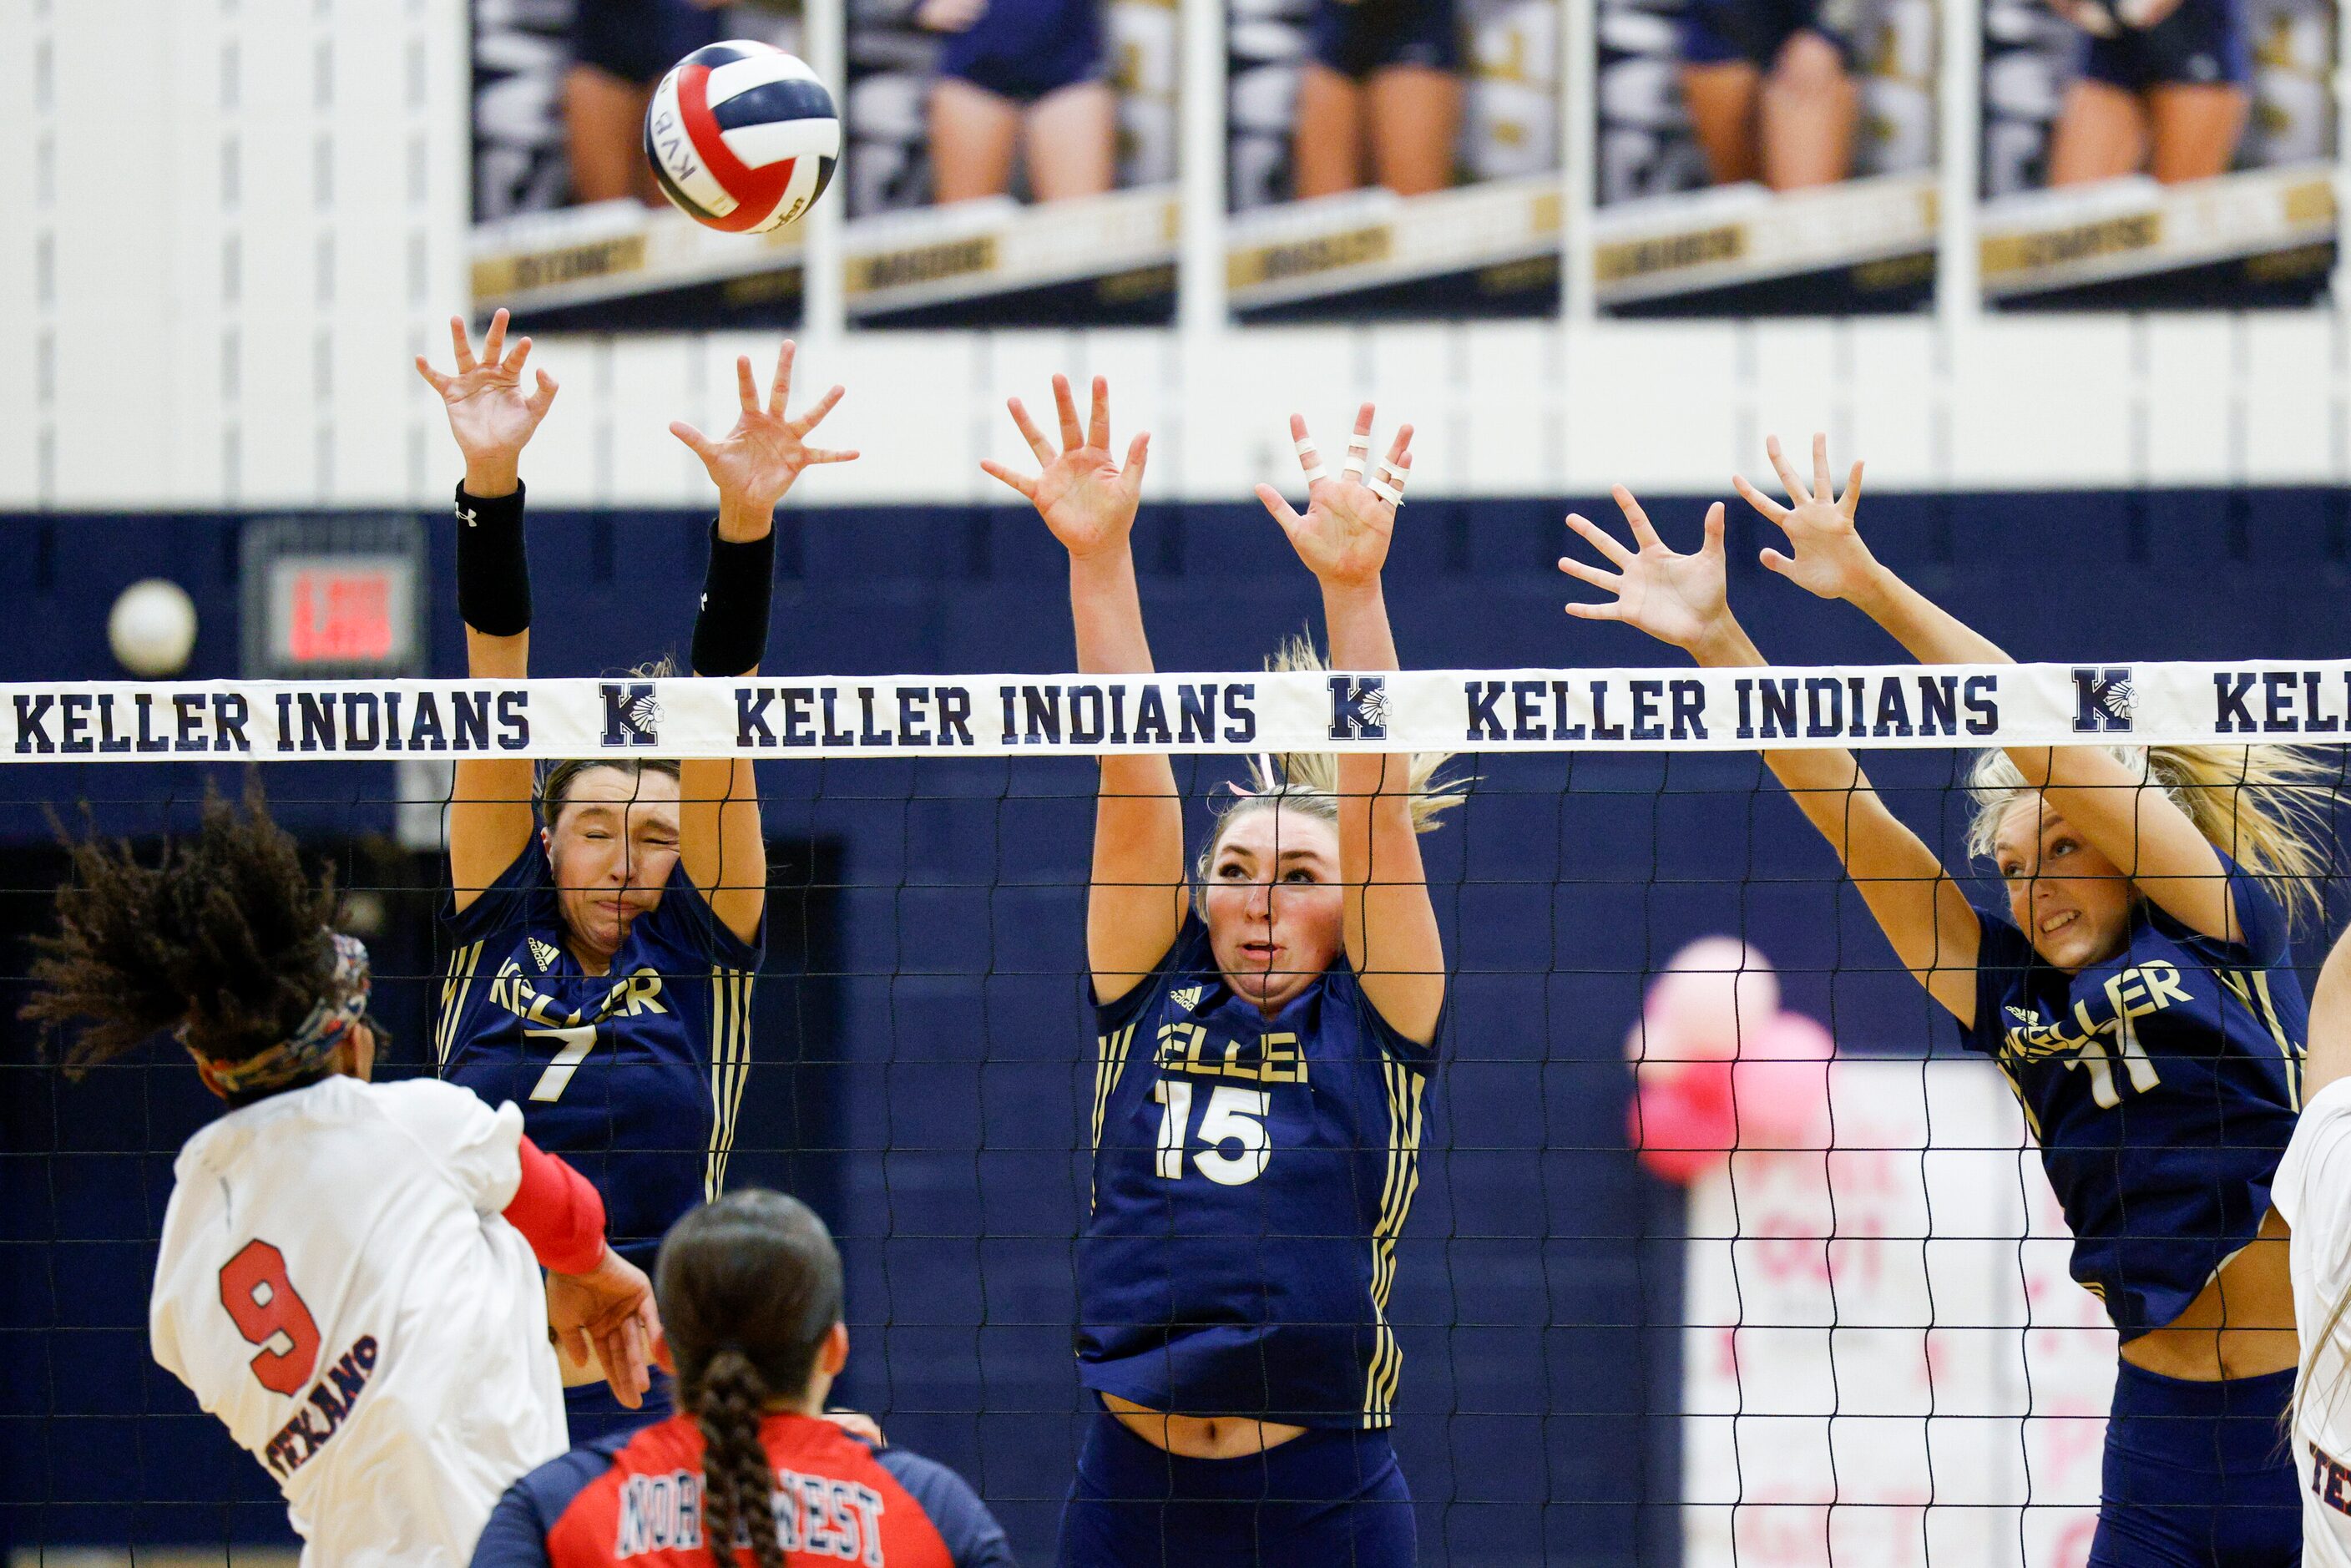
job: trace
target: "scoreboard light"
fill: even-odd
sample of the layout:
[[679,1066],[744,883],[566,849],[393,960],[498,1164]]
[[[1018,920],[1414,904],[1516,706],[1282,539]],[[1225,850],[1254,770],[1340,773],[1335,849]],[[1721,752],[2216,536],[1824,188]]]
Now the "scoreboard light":
[[247,524],[243,550],[245,673],[253,677],[393,676],[421,673],[424,653],[423,617],[423,537],[417,520],[405,517],[263,518]]

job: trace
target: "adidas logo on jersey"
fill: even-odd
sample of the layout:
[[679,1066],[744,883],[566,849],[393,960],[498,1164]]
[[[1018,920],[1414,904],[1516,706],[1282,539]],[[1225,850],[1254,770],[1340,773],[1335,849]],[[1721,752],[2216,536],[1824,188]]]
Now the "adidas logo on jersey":
[[1188,1014],[1197,1006],[1204,988],[1197,985],[1176,988],[1170,992],[1171,1000],[1175,1008],[1180,1011]]
[[537,937],[531,937],[528,942],[529,949],[539,972],[545,973],[552,967],[559,956],[558,950],[551,945]]

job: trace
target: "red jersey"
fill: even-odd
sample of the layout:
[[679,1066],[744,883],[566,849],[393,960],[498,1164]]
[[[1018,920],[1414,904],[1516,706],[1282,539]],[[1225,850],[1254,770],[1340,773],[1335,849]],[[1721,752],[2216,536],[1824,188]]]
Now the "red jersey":
[[[1013,1562],[1000,1528],[968,1485],[946,1467],[900,1449],[877,1449],[830,1421],[793,1413],[767,1416],[759,1434],[775,1469],[774,1521],[788,1563],[797,1568],[851,1562],[865,1568],[1010,1568]],[[656,1425],[575,1449],[524,1477],[502,1499],[473,1556],[474,1568],[596,1568],[629,1563],[650,1568],[708,1568],[716,1559],[705,1533],[703,1503],[704,1439],[691,1417],[674,1416]],[[733,1559],[746,1565],[753,1561],[746,1542]]]

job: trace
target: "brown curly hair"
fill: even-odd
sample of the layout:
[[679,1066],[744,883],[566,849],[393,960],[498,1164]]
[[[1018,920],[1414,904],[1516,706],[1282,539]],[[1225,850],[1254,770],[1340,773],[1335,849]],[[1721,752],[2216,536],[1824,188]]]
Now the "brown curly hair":
[[57,891],[57,933],[35,938],[34,993],[18,1016],[43,1026],[47,1036],[70,1035],[63,1062],[72,1074],[136,1050],[162,1030],[183,1029],[187,1046],[217,1061],[241,1061],[285,1040],[331,988],[336,955],[326,931],[337,905],[331,873],[315,881],[305,871],[294,841],[271,821],[258,780],[249,781],[241,809],[209,792],[194,839],[165,843],[154,865],[141,864],[127,842],[90,837],[70,845],[71,875]]
[[703,1506],[705,1539],[716,1562],[731,1564],[745,1535],[759,1568],[783,1568],[784,1559],[773,1516],[774,1468],[759,1437],[768,1400],[796,1398],[807,1388],[824,1342],[842,1315],[843,1293],[840,1256],[823,1222],[801,1202],[771,1190],[739,1190],[687,1213],[667,1233],[656,1264],[655,1291],[663,1325],[676,1366],[679,1408],[694,1416],[705,1439]]

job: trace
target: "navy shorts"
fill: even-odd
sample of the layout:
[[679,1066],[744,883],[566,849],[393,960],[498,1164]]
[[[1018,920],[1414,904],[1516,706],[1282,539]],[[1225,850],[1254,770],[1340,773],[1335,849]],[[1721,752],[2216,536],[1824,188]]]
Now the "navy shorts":
[[1259,1454],[1224,1461],[1175,1457],[1147,1443],[1106,1413],[1093,1417],[1062,1516],[1058,1557],[1059,1568],[1411,1568],[1416,1558],[1416,1526],[1409,1492],[1385,1432],[1320,1427]]
[[2167,84],[2250,86],[2252,71],[2249,29],[2241,0],[2187,0],[2152,28],[2124,28],[2114,37],[2084,37],[2080,62],[2080,75],[2134,93]]
[[1359,80],[1386,68],[1414,67],[1447,71],[1459,69],[1461,62],[1459,26],[1454,0],[1319,0],[1311,24],[1311,49],[1313,59],[1343,76]]
[[947,36],[938,64],[940,74],[961,79],[1018,103],[1029,104],[1061,89],[1101,78],[1104,73],[1104,55],[1098,0],[989,0],[983,14],[967,30]]
[[2089,1559],[2090,1568],[2292,1568],[2300,1562],[2302,1532],[2298,1479],[2281,1422],[2296,1378],[2294,1371],[2210,1384],[2169,1378],[2122,1363],[2105,1437],[2099,1520]]
[[607,1382],[598,1381],[564,1389],[569,1440],[574,1447],[609,1435],[633,1432],[667,1418],[674,1413],[674,1390],[671,1376],[656,1368],[651,1372],[652,1386],[636,1411],[622,1406]]
[[702,9],[683,0],[579,0],[572,33],[572,52],[575,62],[592,66],[623,80],[642,86],[653,86],[687,54],[723,38],[724,12]]
[[1854,60],[1853,31],[1857,18],[1856,0],[1689,0],[1681,23],[1681,55],[1685,65],[1712,65],[1744,62],[1768,72],[1787,41],[1798,32],[1816,33],[1835,47],[1848,70]]

